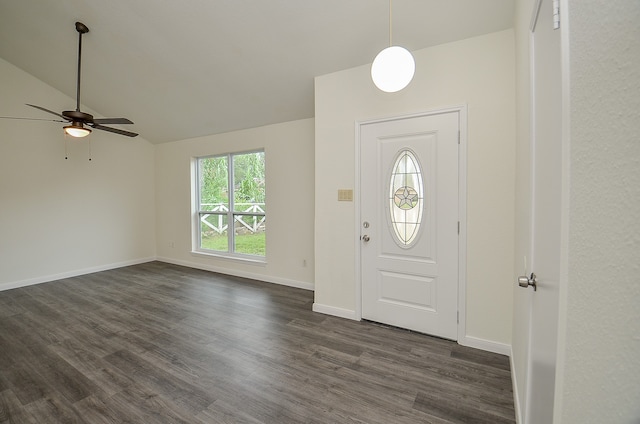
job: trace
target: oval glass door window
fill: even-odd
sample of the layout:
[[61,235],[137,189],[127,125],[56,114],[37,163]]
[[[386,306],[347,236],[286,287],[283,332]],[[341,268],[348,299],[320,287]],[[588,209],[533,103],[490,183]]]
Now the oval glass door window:
[[421,226],[424,207],[424,193],[422,171],[416,156],[411,150],[406,149],[399,152],[393,166],[390,178],[389,203],[389,215],[396,241],[400,247],[407,248],[411,246],[418,236]]

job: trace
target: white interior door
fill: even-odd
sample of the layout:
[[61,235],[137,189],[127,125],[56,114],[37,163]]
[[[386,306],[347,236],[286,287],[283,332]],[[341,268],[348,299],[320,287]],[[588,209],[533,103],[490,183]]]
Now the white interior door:
[[458,165],[459,111],[362,124],[360,128],[360,173],[362,318],[456,340],[457,335],[458,263]]
[[531,36],[532,66],[533,131],[532,144],[532,196],[531,269],[536,275],[536,291],[531,290],[530,332],[525,423],[553,423],[558,327],[559,290],[561,266],[562,202],[563,183],[562,150],[562,87],[560,30],[553,30],[553,0],[540,0],[534,13]]

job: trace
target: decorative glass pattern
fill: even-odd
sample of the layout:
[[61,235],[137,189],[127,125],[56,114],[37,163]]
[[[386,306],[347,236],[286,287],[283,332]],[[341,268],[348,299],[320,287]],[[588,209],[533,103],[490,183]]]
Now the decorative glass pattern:
[[400,151],[394,163],[390,178],[389,201],[389,216],[394,232],[397,243],[402,247],[410,247],[417,238],[421,226],[424,207],[424,192],[422,172],[416,156],[410,149]]

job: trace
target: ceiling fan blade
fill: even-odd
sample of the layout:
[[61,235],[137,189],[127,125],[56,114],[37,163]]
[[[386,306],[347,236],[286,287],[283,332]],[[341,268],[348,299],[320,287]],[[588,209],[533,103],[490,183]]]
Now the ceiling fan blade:
[[95,123],[89,125],[92,127],[101,130],[118,134],[130,137],[135,137],[139,134],[131,132],[118,129],[104,126]]
[[56,120],[52,119],[36,118],[20,117],[0,116],[0,119],[24,120],[35,121],[40,121],[55,122],[64,123],[68,121]]
[[133,122],[126,118],[94,118],[93,121],[96,124],[133,124]]
[[70,123],[70,120],[64,116],[58,113],[39,106],[30,104],[25,104],[27,105],[40,110],[53,114],[60,117],[66,121],[69,121]]

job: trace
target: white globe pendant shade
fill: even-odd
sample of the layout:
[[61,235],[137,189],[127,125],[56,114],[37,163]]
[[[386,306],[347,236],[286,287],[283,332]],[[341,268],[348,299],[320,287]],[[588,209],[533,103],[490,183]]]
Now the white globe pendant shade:
[[371,69],[371,76],[374,83],[380,90],[391,93],[399,91],[406,87],[411,81],[415,72],[415,62],[413,57],[409,51],[402,47],[398,46],[391,46],[381,51],[374,59]]

